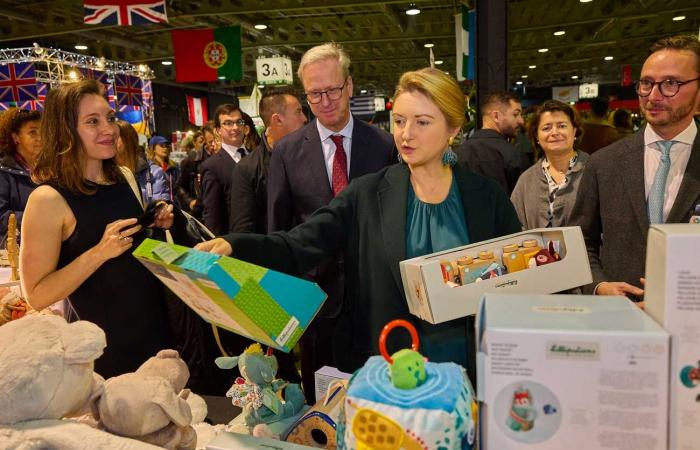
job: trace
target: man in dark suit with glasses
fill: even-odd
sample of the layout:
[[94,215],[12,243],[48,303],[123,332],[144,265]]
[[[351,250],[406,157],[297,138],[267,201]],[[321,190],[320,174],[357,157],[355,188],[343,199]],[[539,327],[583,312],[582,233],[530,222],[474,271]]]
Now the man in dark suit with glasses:
[[589,160],[582,178],[572,216],[572,225],[580,225],[586,241],[594,282],[585,288],[584,292],[602,295],[626,295],[637,301],[642,298],[645,265],[647,233],[651,223],[688,223],[700,203],[700,139],[698,135],[698,123],[693,117],[700,107],[700,43],[696,36],[677,36],[661,39],[652,45],[636,86],[640,107],[647,123],[638,133],[616,142],[594,153]]
[[[336,44],[330,43],[314,47],[305,53],[299,65],[298,74],[304,88],[307,102],[316,118],[302,128],[280,140],[272,153],[268,175],[268,232],[287,230],[304,221],[317,209],[329,203],[353,178],[377,171],[397,161],[392,136],[385,131],[367,124],[351,115],[350,106],[353,84],[349,71],[350,61],[346,53]],[[338,255],[319,267],[310,275],[328,295],[326,303],[302,338],[302,377],[306,397],[310,404],[314,402],[314,372],[324,365],[334,365],[332,344],[337,333],[348,333],[352,330],[336,330],[337,318],[343,313],[344,273],[342,255]]]

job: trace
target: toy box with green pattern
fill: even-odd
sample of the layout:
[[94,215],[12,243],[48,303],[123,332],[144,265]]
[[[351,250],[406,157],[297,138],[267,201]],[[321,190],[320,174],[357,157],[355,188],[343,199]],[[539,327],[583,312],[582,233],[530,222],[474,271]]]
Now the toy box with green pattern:
[[229,257],[216,255],[177,245],[146,238],[132,254],[162,282],[205,320],[215,325],[280,350],[288,352],[293,348],[326,299],[326,294],[314,283]]

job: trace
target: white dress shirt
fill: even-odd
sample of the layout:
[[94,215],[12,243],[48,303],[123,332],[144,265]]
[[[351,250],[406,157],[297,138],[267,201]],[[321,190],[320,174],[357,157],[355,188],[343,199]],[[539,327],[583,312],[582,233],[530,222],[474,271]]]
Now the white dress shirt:
[[222,149],[227,152],[236,163],[240,162],[243,156],[238,150],[241,149],[246,156],[249,152],[243,147],[238,147],[224,143],[222,143]]
[[348,182],[350,178],[349,175],[350,168],[352,136],[354,121],[352,115],[350,115],[350,119],[344,128],[338,132],[331,131],[322,125],[318,120],[316,121],[325,161],[329,183],[332,186],[333,161],[336,148],[334,142],[329,138],[333,135],[343,135],[343,147],[346,154],[348,175]]
[[[691,153],[693,143],[697,134],[697,126],[692,119],[690,125],[680,133],[669,140],[675,141],[670,150],[671,165],[666,183],[663,212],[663,218],[665,223],[677,196]],[[661,137],[647,124],[644,133],[645,150],[644,155],[645,198],[648,200],[649,193],[659,166],[661,157],[661,148],[657,141],[666,140]]]

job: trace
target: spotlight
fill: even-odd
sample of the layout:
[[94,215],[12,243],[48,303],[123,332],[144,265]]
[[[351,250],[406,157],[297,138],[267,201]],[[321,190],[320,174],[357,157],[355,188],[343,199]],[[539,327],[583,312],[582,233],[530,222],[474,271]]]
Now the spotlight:
[[540,48],[538,51],[538,52],[543,53],[544,53],[548,52],[548,48]]
[[562,30],[558,30],[553,33],[554,36],[562,36],[562,35],[566,34],[566,31]]
[[534,69],[538,66],[534,65],[529,65],[528,68],[530,69]]
[[428,43],[424,44],[425,49],[426,48],[430,48],[434,47],[434,44],[432,43]]
[[268,28],[267,25],[263,24],[258,24],[254,25],[254,28],[258,30],[264,30]]
[[606,61],[610,61],[614,59],[614,57],[612,56],[605,56],[604,59]]
[[169,60],[163,60],[161,63],[162,65],[169,66],[173,64],[173,62]]
[[78,44],[73,47],[77,50],[87,50],[88,48],[88,46],[82,44]]
[[437,60],[433,63],[436,65],[440,65],[443,64],[443,61],[441,60]]
[[571,79],[573,79],[575,80],[579,78],[578,75],[573,75],[572,74]]
[[680,15],[678,16],[673,17],[672,21],[681,21],[685,19],[686,17],[687,16]]
[[405,11],[406,15],[413,16],[420,14],[421,10],[418,8],[417,8],[415,4],[410,4],[407,10]]

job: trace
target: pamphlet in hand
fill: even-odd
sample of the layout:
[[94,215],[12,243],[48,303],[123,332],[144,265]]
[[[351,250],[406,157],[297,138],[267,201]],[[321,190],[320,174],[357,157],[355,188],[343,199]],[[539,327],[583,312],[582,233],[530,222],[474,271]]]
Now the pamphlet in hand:
[[317,284],[236,259],[200,251],[186,247],[146,238],[133,253],[154,275],[205,320],[217,326],[288,353],[295,345],[321,307],[327,296]]

